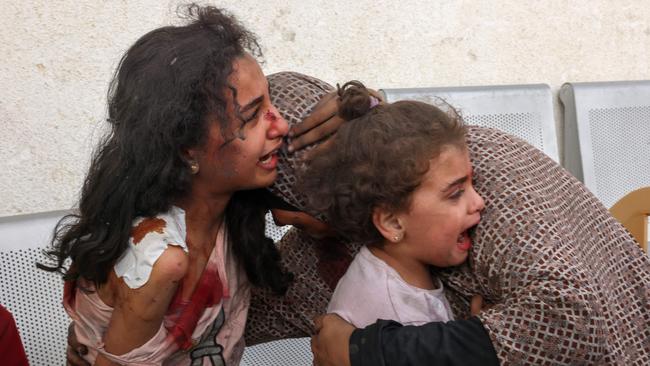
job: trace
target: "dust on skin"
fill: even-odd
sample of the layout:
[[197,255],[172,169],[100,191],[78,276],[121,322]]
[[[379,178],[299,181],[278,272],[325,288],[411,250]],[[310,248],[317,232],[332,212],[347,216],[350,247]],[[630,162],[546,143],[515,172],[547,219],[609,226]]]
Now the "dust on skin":
[[[237,164],[233,162],[227,160],[224,161],[221,169],[221,173],[223,177],[230,178],[237,176],[239,172]],[[273,123],[277,122],[279,118],[277,114],[270,110],[267,110],[264,114],[264,119]],[[224,144],[221,148],[232,149],[234,154],[243,154],[238,147],[231,145],[229,142]],[[236,133],[236,138],[243,140],[247,139],[241,130]],[[246,155],[242,155],[245,160]]]
[[163,219],[159,218],[146,218],[133,228],[131,235],[133,240],[134,245],[138,244],[146,235],[150,233],[155,232],[162,234],[165,227],[166,227],[166,223]]
[[[238,176],[238,166],[234,161],[224,160],[221,169],[221,175],[226,178],[230,178]],[[245,159],[247,155],[243,155],[239,148],[232,146],[227,147],[232,150],[234,154],[241,154]]]

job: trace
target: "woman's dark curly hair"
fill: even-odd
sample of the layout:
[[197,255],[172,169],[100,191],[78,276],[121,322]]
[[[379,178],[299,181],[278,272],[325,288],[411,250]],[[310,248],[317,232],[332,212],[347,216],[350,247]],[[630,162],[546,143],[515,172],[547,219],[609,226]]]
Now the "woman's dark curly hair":
[[429,162],[440,154],[443,147],[451,145],[465,148],[465,124],[452,107],[448,113],[432,105],[416,101],[399,101],[394,103],[374,105],[377,101],[361,83],[352,80],[339,89],[339,115],[347,120],[324,148],[311,157],[300,178],[300,186],[309,196],[308,204],[313,210],[325,213],[329,224],[348,240],[379,246],[383,238],[372,222],[373,208],[383,207],[394,212],[403,212],[409,209],[411,195],[420,184],[429,167]]
[[[111,129],[95,151],[82,189],[78,212],[64,217],[57,225],[52,243],[53,249],[46,253],[56,262],[51,266],[39,264],[39,268],[64,273],[64,280],[74,280],[80,277],[99,285],[106,282],[110,271],[127,247],[134,218],[152,216],[168,210],[174,201],[189,193],[192,174],[183,152],[206,143],[210,122],[219,121],[222,132],[227,130],[231,122],[226,113],[227,99],[226,90],[237,93],[227,80],[232,71],[233,61],[249,52],[256,56],[262,55],[255,36],[238,23],[236,19],[219,9],[191,4],[185,8],[186,25],[161,27],[144,35],[123,56],[109,88],[108,99],[108,121]],[[284,292],[291,276],[283,272],[279,264],[279,255],[272,241],[264,236],[264,208],[255,202],[259,200],[257,191],[241,191],[233,195],[226,209],[228,236],[237,243],[231,247],[246,271],[249,279],[254,285],[270,287],[277,292]],[[66,268],[66,258],[72,258],[71,268]],[[226,140],[235,138],[224,134]]]

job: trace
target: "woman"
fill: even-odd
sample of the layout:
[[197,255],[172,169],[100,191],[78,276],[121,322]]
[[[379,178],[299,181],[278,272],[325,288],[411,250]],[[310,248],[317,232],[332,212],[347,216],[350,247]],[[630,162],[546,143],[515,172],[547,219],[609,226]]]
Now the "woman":
[[[246,331],[246,342],[250,344],[288,337],[304,337],[313,334],[313,319],[325,311],[338,281],[345,272],[361,245],[344,241],[334,236],[332,231],[323,222],[326,216],[307,207],[309,192],[301,192],[296,185],[296,180],[306,156],[311,153],[308,148],[293,154],[281,151],[276,182],[269,188],[276,198],[282,200],[284,204],[275,200],[273,212],[276,223],[293,225],[299,228],[290,230],[278,244],[281,249],[283,266],[296,275],[285,296],[281,297],[262,289],[254,291]],[[299,124],[321,99],[328,100],[332,87],[320,80],[296,73],[284,72],[269,76],[272,99],[292,127],[304,128],[305,123]],[[463,326],[453,329],[465,336],[454,345],[462,344],[473,347],[472,352],[454,354],[456,364],[483,364],[488,365],[497,364],[496,355],[489,336],[477,317],[454,322]],[[347,339],[352,331],[345,327],[338,335],[345,337],[346,343],[339,342],[335,345],[346,351],[331,354],[317,353],[315,359],[330,361],[327,357],[347,355]],[[481,303],[475,302],[472,308],[472,314],[479,313]],[[322,109],[318,109],[319,117],[328,114]],[[338,358],[331,361],[334,366],[343,359]],[[458,310],[459,314],[468,315],[469,311]],[[442,347],[438,350],[443,354],[449,349]]]
[[[63,272],[66,280],[64,306],[74,321],[74,330],[81,342],[89,348],[86,360],[97,365],[121,363],[182,364],[237,364],[243,350],[243,335],[250,294],[250,285],[268,288],[282,294],[291,278],[279,265],[279,256],[271,240],[264,237],[264,209],[257,204],[258,194],[254,189],[270,185],[276,177],[277,153],[289,128],[269,99],[268,83],[252,54],[260,53],[255,38],[233,18],[216,8],[192,5],[187,8],[188,24],[157,29],[143,36],[124,55],[111,84],[108,104],[110,131],[95,152],[83,189],[77,214],[66,217],[59,223],[51,254],[57,262],[48,269]],[[73,261],[67,270],[64,265],[68,257]]]
[[[490,128],[470,127],[467,138],[473,164],[476,190],[487,200],[481,223],[474,233],[473,247],[467,264],[440,272],[455,313],[470,316],[470,300],[478,293],[494,305],[476,316],[449,323],[432,323],[417,327],[403,327],[395,322],[385,321],[357,330],[336,315],[327,315],[316,319],[317,334],[312,341],[316,365],[438,364],[443,365],[488,364],[516,365],[521,364],[593,364],[644,365],[650,363],[650,261],[625,230],[584,186],[541,152],[521,140]],[[247,329],[247,341],[310,335],[312,316],[324,312],[333,288],[359,247],[330,237],[317,240],[294,228],[280,242],[284,265],[297,276],[284,297],[255,293]],[[308,111],[329,86],[308,76],[272,75],[272,96],[291,125],[304,118],[299,111]],[[301,154],[282,156],[278,181],[270,189],[289,204],[284,216],[298,218],[300,225],[314,227],[303,215],[290,214],[297,209],[306,210],[305,193],[295,189],[295,167],[300,166]],[[316,211],[310,214],[322,218]]]

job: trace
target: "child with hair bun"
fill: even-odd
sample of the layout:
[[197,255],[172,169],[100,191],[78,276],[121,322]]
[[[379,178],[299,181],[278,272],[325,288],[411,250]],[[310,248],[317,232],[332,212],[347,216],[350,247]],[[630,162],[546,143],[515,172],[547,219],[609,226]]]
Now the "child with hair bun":
[[431,269],[461,265],[467,258],[471,243],[468,231],[479,222],[484,202],[472,186],[472,169],[465,140],[466,128],[459,116],[431,105],[415,101],[402,101],[385,104],[372,95],[360,82],[352,81],[339,88],[340,103],[339,114],[347,121],[326,146],[312,156],[300,179],[303,190],[311,193],[308,204],[316,211],[325,213],[331,226],[344,238],[365,244],[337,285],[327,311],[337,314],[358,328],[373,324],[379,319],[392,319],[406,325],[419,325],[433,321],[446,321],[455,319],[443,292],[443,285]]

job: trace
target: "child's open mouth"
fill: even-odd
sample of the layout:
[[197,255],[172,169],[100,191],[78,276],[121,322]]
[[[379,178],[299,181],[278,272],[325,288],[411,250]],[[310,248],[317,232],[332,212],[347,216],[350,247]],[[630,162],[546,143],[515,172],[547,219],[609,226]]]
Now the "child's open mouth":
[[457,245],[460,250],[466,251],[470,249],[472,245],[471,242],[468,231],[464,231],[464,232],[460,234],[457,241]]

